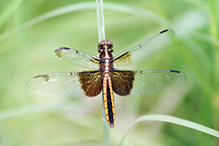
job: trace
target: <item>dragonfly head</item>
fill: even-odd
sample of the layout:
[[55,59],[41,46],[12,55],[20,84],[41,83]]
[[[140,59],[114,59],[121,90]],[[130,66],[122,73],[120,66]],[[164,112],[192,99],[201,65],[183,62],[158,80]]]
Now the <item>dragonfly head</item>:
[[99,53],[105,50],[106,48],[107,50],[108,51],[113,52],[112,46],[113,48],[113,43],[110,41],[106,39],[102,40],[98,45],[98,51]]

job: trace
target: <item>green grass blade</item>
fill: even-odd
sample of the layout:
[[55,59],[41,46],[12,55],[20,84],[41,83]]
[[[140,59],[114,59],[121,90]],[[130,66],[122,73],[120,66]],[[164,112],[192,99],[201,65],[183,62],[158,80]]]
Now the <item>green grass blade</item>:
[[[60,8],[49,12],[32,19],[26,22],[21,25],[14,28],[5,32],[0,35],[0,41],[2,41],[6,39],[14,34],[19,31],[26,28],[41,22],[54,17],[58,16],[75,11],[87,9],[94,9],[96,5],[95,3],[91,2],[87,2],[83,3],[75,4]],[[130,6],[126,6],[118,4],[106,2],[105,5],[106,5],[105,9],[107,9],[125,12],[134,14],[138,15],[147,19],[151,19],[151,20],[156,22],[159,24],[163,24],[163,23],[169,26],[170,26],[170,23],[158,16],[154,13],[142,9],[136,8]],[[103,32],[104,37],[102,38],[105,38],[105,29]],[[105,23],[101,24],[104,25],[104,24]],[[101,16],[102,18],[102,13]]]
[[135,120],[131,125],[123,137],[119,145],[121,146],[125,138],[132,127],[140,122],[155,121],[159,121],[171,123],[183,126],[200,131],[202,132],[216,137],[219,138],[219,131],[217,131],[213,129],[207,127],[190,121],[174,117],[165,115],[145,115],[147,116],[143,116]]
[[91,9],[95,8],[95,3],[91,2],[86,2],[88,3],[84,3],[76,4],[64,7],[51,11],[42,15],[32,19],[26,22],[21,25],[14,28],[0,35],[0,41],[4,41],[2,40],[6,39],[15,33],[23,29],[31,26],[46,20],[54,17],[68,13],[79,10],[87,9]]
[[22,4],[24,0],[15,0],[11,1],[11,3],[6,7],[5,7],[0,16],[0,29],[4,23],[9,19],[10,19],[10,16],[14,14],[15,10],[17,10],[18,7]]
[[21,115],[30,113],[39,112],[52,109],[57,107],[57,104],[53,104],[55,103],[51,104],[43,104],[31,106],[28,106],[20,108],[13,109],[4,111],[0,113],[0,121],[10,118]]

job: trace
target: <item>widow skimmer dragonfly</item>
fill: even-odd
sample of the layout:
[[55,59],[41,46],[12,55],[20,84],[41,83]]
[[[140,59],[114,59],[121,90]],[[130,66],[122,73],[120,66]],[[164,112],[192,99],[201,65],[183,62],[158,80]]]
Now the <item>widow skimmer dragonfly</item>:
[[166,29],[156,34],[139,44],[128,49],[114,57],[112,56],[113,48],[112,50],[113,44],[109,40],[105,39],[98,44],[98,52],[100,53],[99,57],[89,53],[64,47],[54,50],[57,56],[71,63],[82,67],[91,69],[92,70],[78,72],[54,73],[38,75],[30,79],[27,83],[28,86],[34,88],[67,97],[95,97],[102,91],[103,102],[105,110],[106,120],[108,121],[110,128],[114,127],[115,115],[114,93],[121,96],[133,95],[131,96],[143,95],[165,89],[175,85],[180,84],[186,81],[186,76],[179,71],[173,70],[129,70],[119,69],[117,68],[137,64],[145,61],[160,51],[172,38],[174,34],[173,30]]

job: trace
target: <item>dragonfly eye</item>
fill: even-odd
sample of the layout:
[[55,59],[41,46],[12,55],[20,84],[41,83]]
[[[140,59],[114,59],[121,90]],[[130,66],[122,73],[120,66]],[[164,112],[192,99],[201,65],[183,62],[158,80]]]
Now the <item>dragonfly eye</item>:
[[111,48],[114,46],[111,44],[107,44],[108,47]]
[[102,40],[98,45],[99,49],[100,48],[104,45],[106,45],[111,48],[113,47],[113,43],[106,39]]

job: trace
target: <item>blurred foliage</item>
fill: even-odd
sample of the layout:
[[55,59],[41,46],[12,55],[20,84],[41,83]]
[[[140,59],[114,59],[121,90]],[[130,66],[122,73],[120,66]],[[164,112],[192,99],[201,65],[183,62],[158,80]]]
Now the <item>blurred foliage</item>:
[[[83,69],[62,60],[55,56],[53,52],[57,48],[65,46],[97,54],[97,47],[98,41],[95,5],[95,1],[75,0],[37,0],[32,1],[22,0],[14,0],[8,1],[0,0],[0,76],[0,146],[37,146],[72,145],[77,146],[90,145],[103,145],[103,133],[101,113],[101,96],[90,99],[71,99],[31,89],[26,86],[26,81],[33,76],[46,73],[76,71]],[[114,43],[114,55],[140,42],[155,33],[167,28],[173,29],[175,33],[174,39],[161,51],[146,62],[131,68],[136,69],[173,69],[182,71],[188,78],[186,83],[166,90],[140,97],[116,97],[116,121],[115,128],[110,130],[112,145],[117,145],[130,125],[137,117],[147,114],[167,114],[182,118],[219,130],[219,35],[219,1],[213,0],[206,1],[202,0],[173,0],[131,0],[127,1],[105,0],[104,6],[106,30],[106,37]],[[153,123],[141,123],[131,130],[126,139],[124,145],[160,145],[164,146],[173,145],[182,146],[193,145],[206,146],[219,145],[219,141],[214,137],[189,129],[171,124]],[[67,12],[60,15],[56,14],[52,16],[51,12],[55,10],[59,13],[63,10],[59,8],[64,8]],[[74,11],[68,10],[69,6],[74,6],[78,9]],[[48,18],[38,17],[48,13]],[[84,4],[91,6],[82,8]]]

